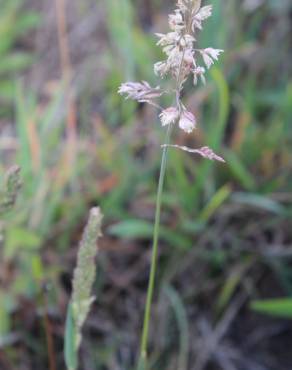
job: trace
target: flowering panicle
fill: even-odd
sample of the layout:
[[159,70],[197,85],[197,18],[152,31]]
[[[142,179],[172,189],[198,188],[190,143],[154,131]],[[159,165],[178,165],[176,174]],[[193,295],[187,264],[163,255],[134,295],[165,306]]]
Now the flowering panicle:
[[180,129],[189,134],[196,128],[197,122],[196,117],[184,105],[181,97],[184,84],[191,75],[195,86],[200,81],[205,84],[205,73],[218,58],[222,50],[210,48],[200,49],[195,48],[197,34],[203,27],[203,22],[212,15],[212,5],[201,7],[201,0],[177,0],[177,8],[169,15],[168,20],[170,30],[167,34],[157,33],[157,45],[161,47],[165,55],[164,59],[154,64],[154,73],[161,78],[168,76],[172,78],[174,84],[174,88],[164,92],[160,87],[153,88],[146,82],[133,82],[123,83],[118,90],[120,94],[140,102],[145,102],[159,107],[153,100],[165,93],[174,93],[174,102],[170,107],[162,108],[159,116],[162,126],[167,126],[166,142],[163,146],[157,194],[150,273],[146,299],[138,369],[145,369],[149,367],[147,363],[147,351],[151,310],[157,265],[160,220],[163,189],[167,161],[168,147],[174,147],[192,153],[196,153],[207,159],[224,162],[223,158],[214,153],[209,147],[194,149],[183,146],[170,144],[172,128],[176,124]]
[[[223,50],[209,47],[202,49],[195,48],[196,38],[196,33],[204,28],[202,23],[212,15],[212,6],[209,5],[201,7],[201,0],[178,0],[174,13],[169,15],[168,20],[170,30],[167,34],[157,33],[158,40],[157,45],[161,47],[165,55],[165,59],[154,64],[154,73],[162,78],[168,75],[175,81],[175,97],[176,105],[162,110],[159,116],[162,126],[172,125],[178,123],[179,128],[187,133],[191,133],[196,127],[196,117],[181,103],[181,94],[184,84],[191,74],[195,86],[200,80],[204,85],[206,82],[205,73],[218,59]],[[119,93],[137,101],[149,103],[157,106],[152,100],[158,98],[165,92],[158,87],[152,88],[147,82],[143,81],[142,83],[130,82],[122,84],[119,90]],[[210,159],[221,160],[222,158],[205,150],[206,147],[200,149],[196,149],[191,152],[200,154],[204,157]]]

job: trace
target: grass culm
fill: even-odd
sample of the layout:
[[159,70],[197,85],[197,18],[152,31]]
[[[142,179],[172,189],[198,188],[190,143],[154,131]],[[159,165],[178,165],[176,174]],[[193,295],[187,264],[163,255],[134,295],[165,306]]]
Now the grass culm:
[[[160,86],[152,87],[146,82],[130,82],[124,83],[120,86],[119,93],[137,101],[150,104],[161,109],[159,116],[162,126],[167,126],[167,130],[165,142],[162,146],[162,156],[156,202],[156,206],[150,272],[145,309],[138,369],[143,370],[147,368],[147,351],[151,313],[157,265],[161,205],[168,153],[169,147],[174,147],[189,152],[198,154],[208,159],[224,162],[223,158],[217,155],[208,147],[194,149],[170,143],[173,130],[176,125],[187,134],[192,133],[197,124],[196,118],[193,113],[186,108],[181,99],[184,84],[191,75],[196,86],[199,79],[205,84],[205,70],[210,68],[223,50],[211,48],[199,49],[195,48],[195,34],[202,29],[204,20],[212,15],[212,6],[201,6],[201,0],[179,0],[174,14],[169,14],[169,25],[171,32],[164,34],[157,34],[159,40],[157,44],[162,47],[163,51],[166,55],[166,60],[158,62],[154,65],[154,73],[162,78],[169,74],[173,86],[172,90],[161,89]],[[174,105],[163,110],[154,100],[165,94],[174,94]]]

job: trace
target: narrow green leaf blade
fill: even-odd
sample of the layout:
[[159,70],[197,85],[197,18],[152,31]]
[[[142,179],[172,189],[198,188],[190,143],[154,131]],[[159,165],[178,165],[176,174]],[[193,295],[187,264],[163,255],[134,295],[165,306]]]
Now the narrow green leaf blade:
[[253,301],[250,306],[252,310],[264,314],[277,317],[292,319],[292,298],[282,298],[284,299],[279,299],[263,300]]

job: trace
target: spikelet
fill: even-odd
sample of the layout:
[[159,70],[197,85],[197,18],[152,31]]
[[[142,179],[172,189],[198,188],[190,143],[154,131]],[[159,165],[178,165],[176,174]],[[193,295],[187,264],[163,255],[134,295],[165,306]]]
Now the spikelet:
[[8,171],[5,176],[4,184],[3,185],[3,189],[1,189],[0,196],[0,214],[2,214],[8,212],[14,205],[21,187],[20,172],[20,168],[17,166],[12,166]]
[[78,329],[77,342],[76,346],[79,347],[81,338],[81,329],[89,312],[91,305],[96,298],[91,296],[91,291],[96,275],[96,264],[95,259],[98,251],[96,242],[101,233],[101,225],[102,215],[99,208],[92,208],[90,212],[89,219],[83,234],[80,244],[77,259],[77,265],[74,271],[73,283],[72,304],[74,317]]
[[77,259],[77,264],[74,272],[72,284],[73,289],[71,299],[69,303],[67,312],[65,336],[64,347],[64,353],[66,365],[68,370],[76,370],[78,366],[78,352],[82,338],[82,328],[90,310],[91,306],[95,299],[91,292],[96,275],[96,262],[95,260],[98,252],[97,241],[98,238],[101,234],[101,227],[102,215],[99,208],[91,208],[89,218],[82,237],[79,247]]
[[175,145],[162,145],[162,147],[171,147],[180,149],[187,152],[194,153],[198,154],[207,159],[212,160],[216,160],[220,162],[225,162],[225,160],[221,157],[217,155],[213,152],[213,150],[206,146],[203,147],[198,149],[193,149],[185,146]]

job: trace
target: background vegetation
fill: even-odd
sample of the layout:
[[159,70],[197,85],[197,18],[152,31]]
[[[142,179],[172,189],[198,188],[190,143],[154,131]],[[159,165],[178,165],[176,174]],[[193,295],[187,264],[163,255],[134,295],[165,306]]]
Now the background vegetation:
[[[132,369],[137,356],[149,266],[155,196],[163,133],[154,108],[127,102],[117,95],[118,85],[125,80],[154,80],[152,64],[161,58],[153,33],[166,31],[167,16],[175,1],[149,0],[69,1],[63,14],[61,0],[0,0],[0,174],[3,187],[5,171],[14,164],[21,166],[22,190],[14,209],[1,218],[0,299],[0,370],[46,369],[63,368],[63,341],[66,307],[71,291],[71,280],[79,240],[90,206],[99,205],[104,215],[103,236],[97,262],[98,274],[94,289],[97,298],[84,331],[84,340],[81,351],[81,369]],[[290,370],[292,366],[291,342],[292,294],[292,192],[292,127],[292,63],[292,9],[290,0],[213,0],[214,12],[200,37],[200,44],[226,49],[224,57],[209,73],[207,86],[195,89],[190,85],[184,98],[198,118],[199,127],[191,137],[178,132],[175,142],[192,146],[208,144],[226,159],[227,165],[211,163],[179,151],[171,151],[163,205],[158,286],[152,326],[152,369]],[[66,50],[66,41],[70,48],[70,59]]]

